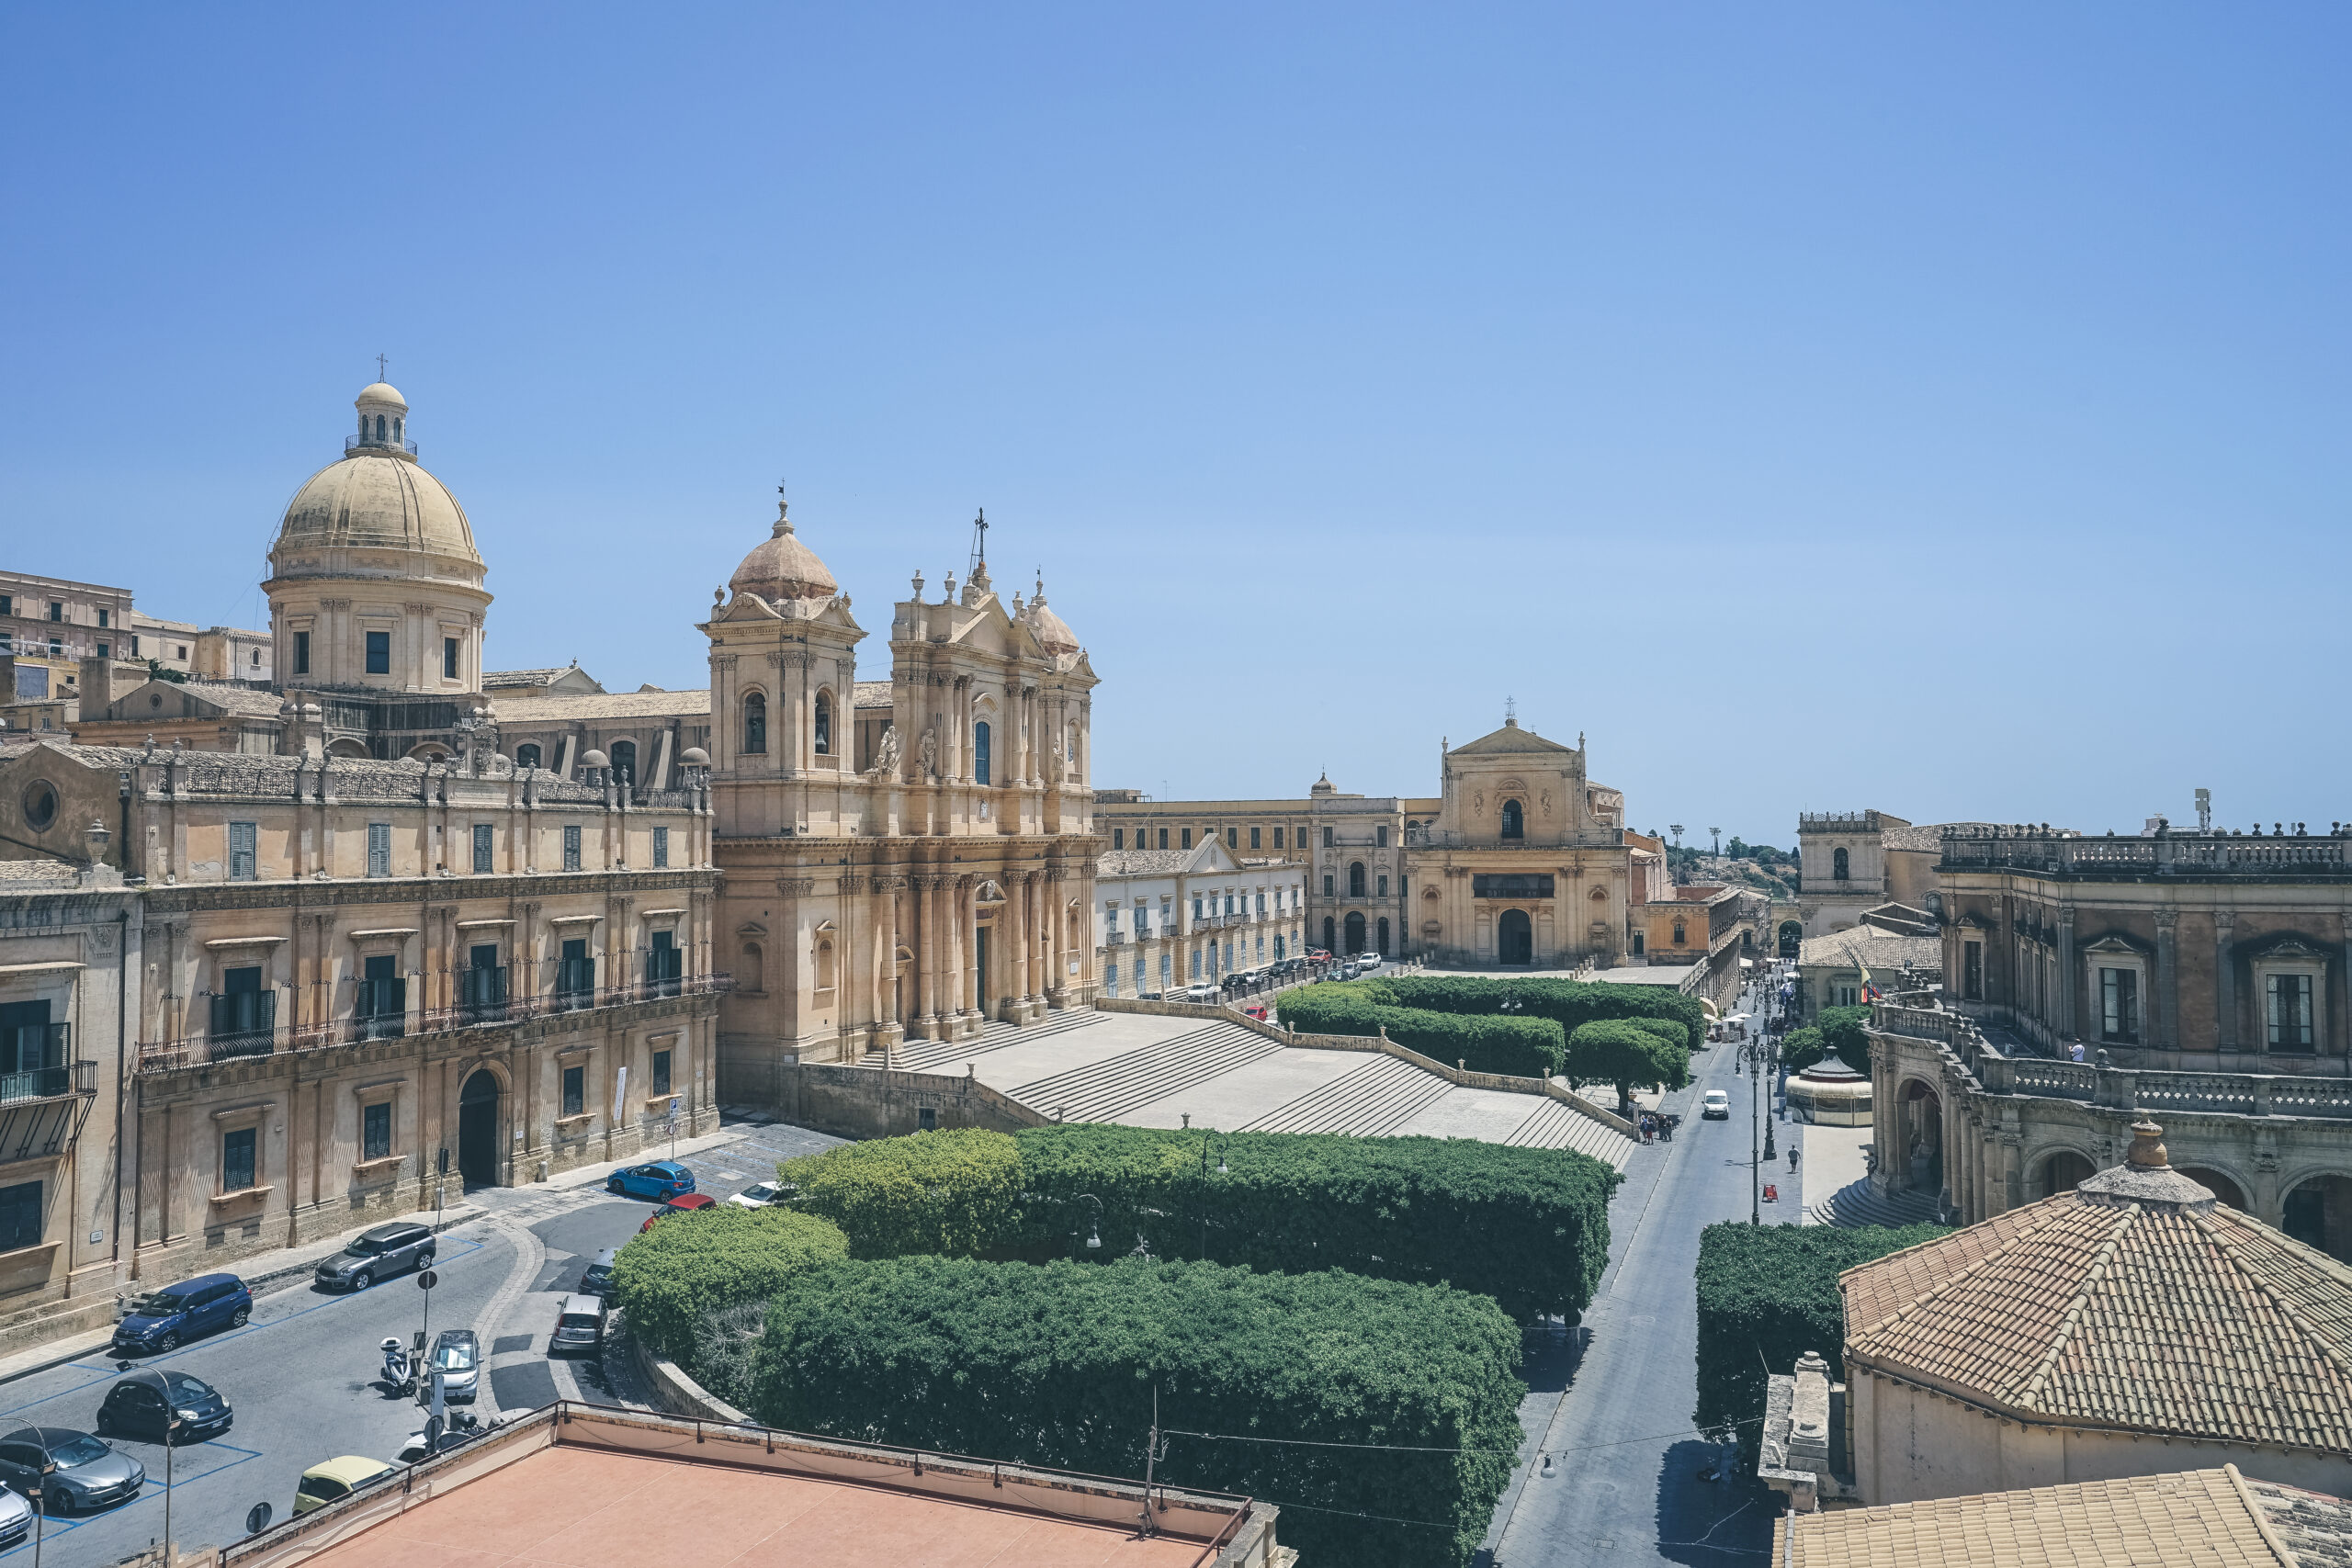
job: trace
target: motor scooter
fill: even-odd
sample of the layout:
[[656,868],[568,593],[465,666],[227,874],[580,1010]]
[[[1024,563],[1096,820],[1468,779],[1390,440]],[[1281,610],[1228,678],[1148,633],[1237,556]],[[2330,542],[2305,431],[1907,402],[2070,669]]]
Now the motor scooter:
[[417,1370],[401,1343],[397,1337],[388,1337],[380,1342],[379,1348],[383,1355],[382,1381],[390,1389],[394,1397],[413,1397],[417,1388]]

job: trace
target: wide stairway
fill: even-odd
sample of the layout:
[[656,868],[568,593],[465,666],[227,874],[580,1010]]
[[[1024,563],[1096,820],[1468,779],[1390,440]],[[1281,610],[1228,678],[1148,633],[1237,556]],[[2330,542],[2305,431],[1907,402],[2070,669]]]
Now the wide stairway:
[[[1026,1044],[1064,1032],[1094,1025],[1103,1016],[1091,1009],[1051,1010],[1042,1021],[1023,1026],[1000,1021],[988,1021],[978,1036],[960,1041],[918,1039],[903,1042],[897,1049],[894,1066],[902,1070],[922,1071],[1015,1044]],[[869,1048],[861,1065],[876,1068],[885,1066],[883,1052]]]
[[1383,1055],[1372,1058],[1367,1065],[1314,1089],[1246,1125],[1240,1130],[1306,1134],[1343,1134],[1378,1136],[1390,1134],[1427,1105],[1452,1090],[1446,1080],[1406,1062]]
[[1159,1043],[1013,1088],[1011,1097],[1046,1114],[1064,1122],[1105,1122],[1280,1051],[1284,1047],[1238,1023],[1216,1022]]
[[1927,1193],[1907,1190],[1890,1194],[1881,1193],[1866,1178],[1848,1184],[1807,1208],[1809,1223],[1845,1227],[1874,1226],[1898,1226],[1934,1222],[1937,1218],[1935,1200]]
[[1558,1100],[1545,1099],[1505,1141],[1507,1145],[1552,1149],[1565,1148],[1589,1155],[1622,1169],[1634,1142],[1624,1134]]

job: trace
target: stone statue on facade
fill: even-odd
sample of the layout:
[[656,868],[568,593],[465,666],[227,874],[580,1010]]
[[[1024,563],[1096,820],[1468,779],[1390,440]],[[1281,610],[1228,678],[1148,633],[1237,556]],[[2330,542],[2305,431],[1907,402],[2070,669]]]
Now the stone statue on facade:
[[938,776],[937,763],[938,743],[935,724],[925,729],[921,739],[919,755],[922,776],[934,779]]
[[872,775],[885,777],[894,776],[900,755],[900,741],[895,725],[887,726],[878,746],[875,761],[869,772]]

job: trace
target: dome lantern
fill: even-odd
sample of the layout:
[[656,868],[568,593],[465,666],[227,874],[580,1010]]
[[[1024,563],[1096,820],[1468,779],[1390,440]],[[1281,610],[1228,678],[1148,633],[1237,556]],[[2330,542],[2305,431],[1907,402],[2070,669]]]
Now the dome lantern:
[[363,389],[354,401],[358,416],[357,434],[345,440],[346,454],[367,449],[413,457],[417,451],[415,443],[405,435],[405,417],[409,410],[404,399],[395,388],[379,380]]

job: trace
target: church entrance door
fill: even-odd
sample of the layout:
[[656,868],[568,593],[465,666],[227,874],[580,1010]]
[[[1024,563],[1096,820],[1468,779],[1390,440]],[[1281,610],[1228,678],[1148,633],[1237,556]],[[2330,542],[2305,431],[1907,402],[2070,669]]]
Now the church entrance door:
[[464,1187],[496,1185],[499,1179],[497,1138],[500,1090],[496,1075],[481,1067],[469,1077],[460,1089],[458,1161]]
[[1365,919],[1361,912],[1351,912],[1345,918],[1345,947],[1341,956],[1352,956],[1365,952]]
[[1498,959],[1500,964],[1510,965],[1532,965],[1533,961],[1531,922],[1525,910],[1514,909],[1504,910],[1498,923]]

